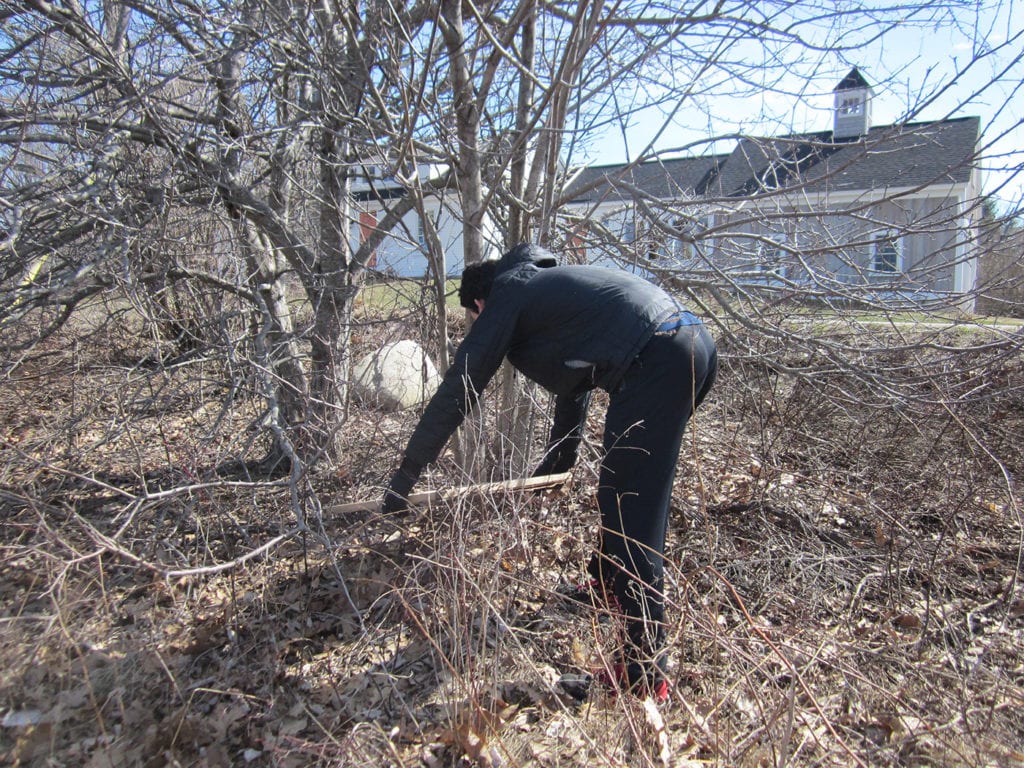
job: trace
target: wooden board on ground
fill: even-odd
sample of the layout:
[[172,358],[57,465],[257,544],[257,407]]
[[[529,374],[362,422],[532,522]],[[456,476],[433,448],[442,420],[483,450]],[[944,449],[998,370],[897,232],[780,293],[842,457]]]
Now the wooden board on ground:
[[[567,472],[558,474],[447,488],[432,489],[411,494],[409,498],[409,506],[422,506],[445,501],[469,495],[482,496],[489,496],[512,493],[539,491],[560,486],[567,483],[572,473]],[[324,511],[329,514],[342,514],[346,513],[377,510],[380,506],[380,499],[366,500],[328,506]]]

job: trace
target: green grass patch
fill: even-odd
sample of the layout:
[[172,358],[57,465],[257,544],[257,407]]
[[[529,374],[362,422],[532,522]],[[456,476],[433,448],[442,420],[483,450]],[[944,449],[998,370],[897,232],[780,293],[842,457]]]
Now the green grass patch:
[[[364,306],[383,311],[398,309],[407,309],[433,300],[435,288],[432,284],[426,283],[421,280],[407,279],[395,279],[386,281],[367,283],[361,290],[360,299]],[[459,281],[452,279],[446,282],[446,304],[450,312],[460,310],[458,295]]]

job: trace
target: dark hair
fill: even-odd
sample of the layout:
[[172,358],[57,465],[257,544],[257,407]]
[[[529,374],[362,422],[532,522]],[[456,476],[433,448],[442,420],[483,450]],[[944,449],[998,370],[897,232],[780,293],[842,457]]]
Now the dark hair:
[[498,264],[498,260],[486,260],[468,266],[464,269],[459,290],[459,298],[461,306],[465,308],[475,310],[475,300],[480,299],[487,300],[496,274]]

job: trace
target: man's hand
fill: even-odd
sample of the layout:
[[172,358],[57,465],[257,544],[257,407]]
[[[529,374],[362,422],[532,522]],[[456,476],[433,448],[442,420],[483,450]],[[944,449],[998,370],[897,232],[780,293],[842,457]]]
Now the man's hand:
[[408,497],[419,477],[420,469],[409,462],[405,460],[393,476],[385,493],[382,503],[382,511],[386,514],[391,514],[406,510],[408,506]]
[[533,476],[536,477],[554,474],[559,474],[570,471],[576,463],[577,457],[576,450],[563,447],[550,450],[542,461],[533,472]]

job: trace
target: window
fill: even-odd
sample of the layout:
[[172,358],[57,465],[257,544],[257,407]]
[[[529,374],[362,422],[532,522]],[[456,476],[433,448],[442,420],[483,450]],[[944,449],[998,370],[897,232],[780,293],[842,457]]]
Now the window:
[[786,277],[787,270],[786,265],[787,261],[786,242],[785,235],[774,234],[770,236],[770,241],[758,241],[756,254],[757,262],[757,267],[759,271],[776,275],[782,278]]
[[902,249],[900,239],[891,233],[884,233],[875,240],[872,246],[872,255],[871,268],[874,272],[892,274],[899,272],[902,268]]
[[652,261],[671,257],[676,239],[670,235],[660,226],[654,223],[647,222],[645,231],[637,235],[636,248],[638,254]]
[[679,263],[683,263],[691,261],[694,255],[694,250],[693,243],[678,237],[671,237],[667,243],[667,256],[673,261]]
[[861,113],[862,105],[861,99],[856,96],[843,97],[840,105],[839,112],[843,115],[857,115]]
[[702,256],[710,250],[710,240],[703,234],[711,225],[712,220],[710,215],[689,215],[673,220],[672,227],[681,234],[677,236],[670,236],[666,242],[665,255],[679,266],[692,269],[697,267]]

